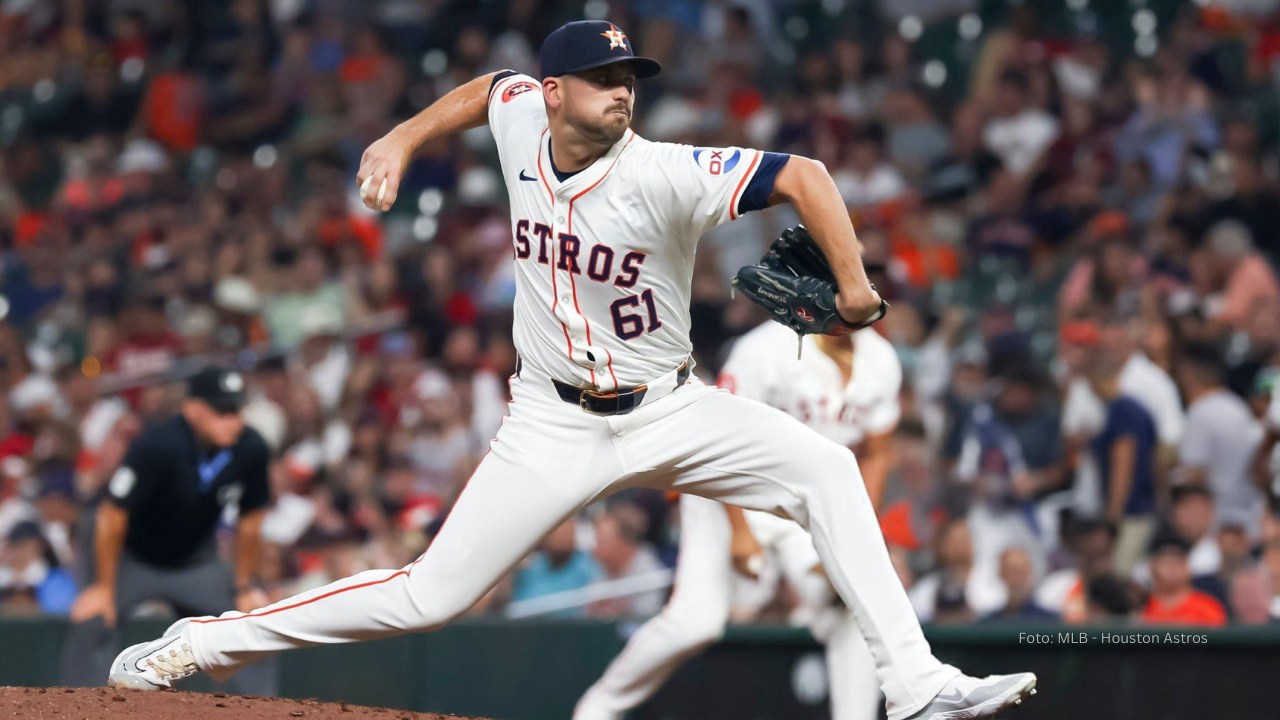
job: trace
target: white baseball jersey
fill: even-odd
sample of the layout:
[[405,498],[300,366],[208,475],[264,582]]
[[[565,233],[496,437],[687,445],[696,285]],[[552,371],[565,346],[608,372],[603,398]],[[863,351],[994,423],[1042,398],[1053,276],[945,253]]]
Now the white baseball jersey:
[[593,164],[560,183],[552,166],[547,114],[539,81],[516,73],[496,81],[489,96],[489,124],[495,138],[511,204],[516,271],[513,340],[522,360],[561,381],[608,390],[642,385],[678,367],[691,353],[689,309],[695,246],[701,236],[716,225],[736,218],[739,202],[766,153],[740,148],[716,149],[647,141],[629,129],[618,143]]
[[852,335],[854,346],[852,374],[846,384],[835,362],[818,348],[812,336],[804,335],[801,357],[796,359],[796,334],[781,324],[769,321],[742,336],[735,344],[721,372],[719,384],[735,394],[760,401],[786,412],[835,442],[852,448],[869,436],[891,431],[900,419],[899,393],[902,379],[901,364],[891,343],[871,329],[860,330]]

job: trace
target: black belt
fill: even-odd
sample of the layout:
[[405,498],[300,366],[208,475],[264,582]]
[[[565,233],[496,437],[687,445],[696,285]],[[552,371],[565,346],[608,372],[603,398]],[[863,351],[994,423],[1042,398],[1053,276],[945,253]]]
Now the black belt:
[[[648,385],[642,385],[631,389],[608,392],[600,392],[567,384],[552,378],[553,384],[562,400],[577,405],[582,409],[593,414],[604,416],[623,415],[631,412],[639,406],[648,390]],[[678,369],[675,388],[681,387],[690,377],[690,364],[687,359]]]

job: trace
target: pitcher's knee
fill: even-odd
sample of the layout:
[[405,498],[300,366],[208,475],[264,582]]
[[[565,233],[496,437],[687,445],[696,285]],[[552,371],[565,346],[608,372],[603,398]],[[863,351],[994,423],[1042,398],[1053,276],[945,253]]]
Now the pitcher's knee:
[[419,597],[412,603],[413,613],[405,619],[405,630],[409,632],[427,632],[436,630],[463,616],[479,598],[463,598],[447,591],[432,593],[430,597],[423,598]]
[[461,610],[446,608],[429,607],[413,618],[406,630],[412,632],[429,632],[437,630],[459,618],[465,613],[465,609]]

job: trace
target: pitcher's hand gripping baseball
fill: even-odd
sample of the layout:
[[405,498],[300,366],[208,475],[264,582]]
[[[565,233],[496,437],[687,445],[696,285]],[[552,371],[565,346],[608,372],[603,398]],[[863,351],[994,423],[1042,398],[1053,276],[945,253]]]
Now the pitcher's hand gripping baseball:
[[361,201],[370,209],[384,211],[389,210],[396,200],[400,183],[415,146],[414,140],[401,132],[393,130],[369,146],[363,154],[357,176]]

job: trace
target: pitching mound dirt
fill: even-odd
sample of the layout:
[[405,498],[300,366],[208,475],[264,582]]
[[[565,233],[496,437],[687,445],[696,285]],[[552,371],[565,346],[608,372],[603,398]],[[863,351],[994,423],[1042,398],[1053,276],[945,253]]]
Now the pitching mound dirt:
[[171,691],[157,692],[119,691],[106,688],[46,688],[0,687],[0,718],[18,720],[104,720],[145,719],[212,720],[356,720],[361,717],[379,720],[484,720],[479,718],[467,718],[308,700],[278,699]]

